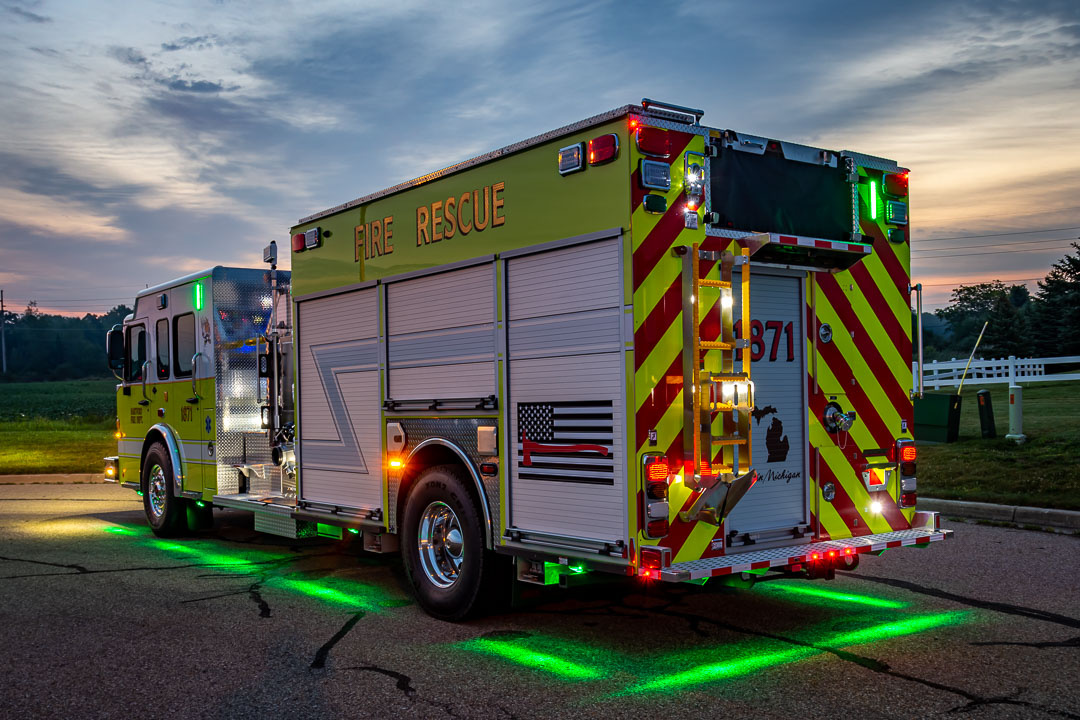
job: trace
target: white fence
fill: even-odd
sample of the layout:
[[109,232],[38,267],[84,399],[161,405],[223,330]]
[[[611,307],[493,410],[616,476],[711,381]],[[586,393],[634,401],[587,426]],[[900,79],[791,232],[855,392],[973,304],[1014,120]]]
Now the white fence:
[[[981,385],[999,383],[1013,384],[1051,381],[1080,380],[1080,372],[1054,373],[1051,366],[1065,364],[1080,364],[1080,356],[1071,356],[1047,358],[1018,358],[1011,356],[1005,359],[973,360],[967,374],[965,384]],[[959,386],[967,361],[954,359],[947,362],[924,362],[923,377],[925,388],[937,390],[944,386]],[[913,362],[912,367],[914,386],[918,389],[918,362]]]

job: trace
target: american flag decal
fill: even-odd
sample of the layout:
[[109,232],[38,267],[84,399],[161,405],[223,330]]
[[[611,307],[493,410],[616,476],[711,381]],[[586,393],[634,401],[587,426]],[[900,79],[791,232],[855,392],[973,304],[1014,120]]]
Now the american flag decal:
[[518,429],[517,462],[518,477],[522,479],[613,485],[615,461],[613,453],[614,445],[613,402],[609,401],[587,401],[518,403]]

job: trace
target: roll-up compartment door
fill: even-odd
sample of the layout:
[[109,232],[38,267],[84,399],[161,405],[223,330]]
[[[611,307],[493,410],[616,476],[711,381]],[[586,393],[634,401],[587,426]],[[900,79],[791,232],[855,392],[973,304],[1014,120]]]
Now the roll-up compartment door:
[[510,259],[507,264],[510,452],[510,522],[517,529],[614,542],[626,536],[624,355],[620,331],[623,312],[619,239],[613,239]]
[[781,528],[793,528],[807,521],[806,433],[807,415],[805,404],[806,372],[804,364],[805,340],[803,323],[805,304],[802,277],[754,273],[751,277],[750,309],[751,327],[748,333],[740,327],[738,336],[750,338],[752,356],[751,375],[755,388],[755,407],[751,418],[753,467],[760,478],[727,518],[726,529],[742,534]]
[[495,394],[494,263],[479,265],[391,283],[387,287],[389,376],[388,397],[394,400],[476,398]]
[[299,426],[300,440],[298,452],[301,498],[305,500],[372,510],[381,507],[380,414],[376,297],[375,287],[298,303]]

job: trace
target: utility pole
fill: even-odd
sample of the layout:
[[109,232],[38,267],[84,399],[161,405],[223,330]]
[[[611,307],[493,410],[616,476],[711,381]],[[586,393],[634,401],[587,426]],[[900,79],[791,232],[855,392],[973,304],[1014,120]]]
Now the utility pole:
[[5,330],[6,324],[6,317],[4,307],[3,294],[3,290],[0,288],[0,358],[2,358],[2,367],[0,373],[7,375],[6,354]]

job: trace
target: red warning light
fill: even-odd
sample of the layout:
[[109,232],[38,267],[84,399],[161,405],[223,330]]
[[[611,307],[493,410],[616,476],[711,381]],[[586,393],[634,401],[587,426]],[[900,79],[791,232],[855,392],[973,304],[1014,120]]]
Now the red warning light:
[[590,165],[600,165],[614,160],[617,156],[619,147],[618,140],[618,135],[611,133],[589,140],[588,145],[588,161]]
[[645,155],[667,158],[671,153],[671,144],[668,132],[662,128],[648,127],[643,126],[636,131],[636,143],[639,151]]
[[902,172],[900,173],[884,174],[882,181],[882,186],[884,191],[891,196],[896,197],[904,197],[908,195],[909,179],[909,172]]
[[917,448],[913,445],[906,445],[901,448],[900,456],[901,462],[914,462],[917,458]]
[[302,252],[305,248],[305,233],[299,233],[291,236],[291,244],[293,252]]

